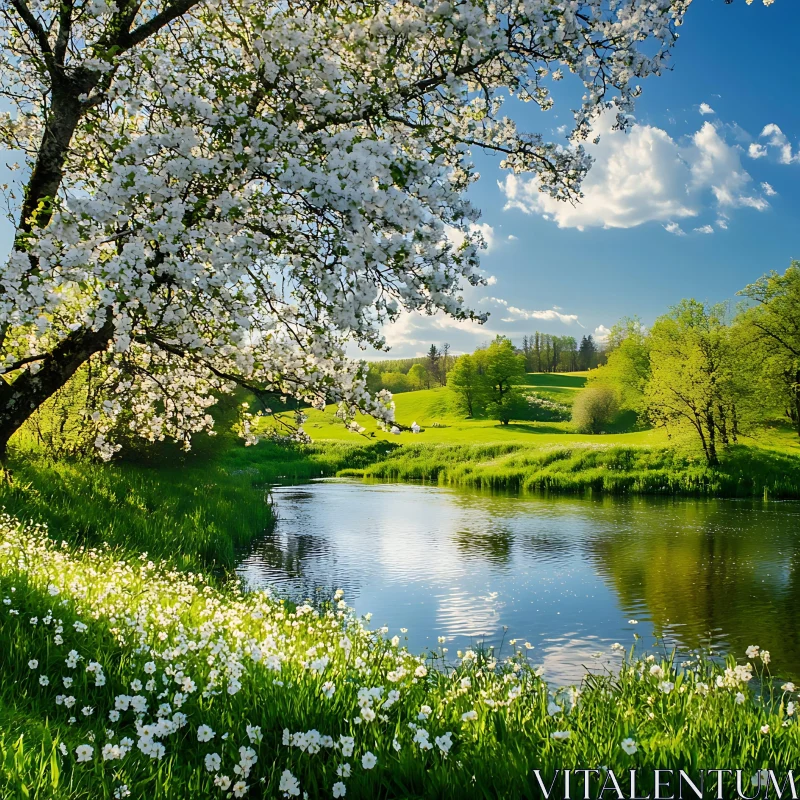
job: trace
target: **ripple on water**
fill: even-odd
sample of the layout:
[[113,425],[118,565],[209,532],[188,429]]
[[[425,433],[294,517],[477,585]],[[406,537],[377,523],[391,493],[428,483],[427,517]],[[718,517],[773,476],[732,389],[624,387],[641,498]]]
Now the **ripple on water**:
[[579,679],[585,668],[605,669],[617,662],[609,653],[614,641],[630,647],[636,633],[649,649],[658,636],[687,650],[706,644],[742,653],[747,645],[757,643],[773,652],[773,661],[783,674],[800,677],[800,641],[794,636],[800,588],[795,565],[800,561],[800,504],[634,498],[575,499],[508,495],[416,485],[365,484],[354,481],[322,481],[274,488],[277,517],[275,529],[255,542],[238,567],[249,587],[269,586],[294,599],[327,597],[340,587],[358,613],[372,612],[373,625],[388,625],[392,635],[405,626],[412,650],[437,646],[437,637],[445,636],[451,652],[483,642],[507,649],[511,637],[532,644],[531,657],[554,683]]

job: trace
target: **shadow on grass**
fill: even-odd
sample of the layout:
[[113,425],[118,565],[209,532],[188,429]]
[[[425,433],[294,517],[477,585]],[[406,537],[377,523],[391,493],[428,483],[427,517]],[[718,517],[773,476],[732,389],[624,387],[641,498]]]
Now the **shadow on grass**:
[[507,425],[503,425],[499,424],[493,427],[499,430],[508,431],[512,431],[529,435],[554,434],[563,435],[572,431],[565,431],[564,426],[561,427],[543,422],[512,422]]
[[271,523],[272,515],[267,492],[251,475],[233,475],[218,465],[206,462],[196,466],[141,465],[124,463],[98,464],[76,461],[53,461],[36,456],[14,461],[14,484],[0,486],[0,503],[11,516],[47,524],[52,537],[77,545],[93,546],[106,542],[135,556],[146,551],[151,558],[165,558],[182,568],[232,565],[236,549]]
[[234,565],[237,552],[272,524],[273,519],[269,498],[269,485],[281,482],[300,482],[333,475],[346,466],[362,469],[391,454],[399,445],[389,442],[281,446],[267,441],[246,449],[239,441],[229,440],[225,447],[178,455],[171,447],[158,447],[146,454],[135,453],[127,460],[104,465],[75,459],[55,461],[37,453],[17,453],[12,463],[14,482],[0,484],[0,506],[13,516],[46,524],[52,536],[76,546],[94,546],[106,542],[135,556],[146,551],[151,558],[165,558],[183,569],[202,569],[211,566],[225,569]]

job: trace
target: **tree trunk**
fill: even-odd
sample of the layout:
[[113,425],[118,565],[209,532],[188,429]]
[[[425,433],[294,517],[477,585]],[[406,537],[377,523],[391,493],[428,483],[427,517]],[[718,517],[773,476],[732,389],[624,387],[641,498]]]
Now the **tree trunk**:
[[692,423],[698,432],[707,462],[710,463],[710,457],[707,440],[704,431],[702,423],[698,414],[694,414],[695,419]]
[[707,459],[709,466],[716,466],[719,464],[716,446],[715,425],[713,410],[709,409],[706,412],[706,424],[708,433],[707,450]]
[[8,443],[13,435],[56,391],[64,386],[80,367],[95,354],[105,349],[111,340],[114,328],[109,316],[108,321],[98,330],[80,328],[70,334],[42,359],[40,368],[35,373],[28,369],[11,383],[0,380],[0,463],[5,464]]
[[722,444],[726,446],[729,445],[729,440],[727,422],[725,412],[722,406],[718,406],[719,426],[720,436]]
[[[54,84],[52,95],[52,107],[45,126],[34,167],[26,186],[24,201],[21,208],[18,228],[23,233],[29,233],[33,227],[33,218],[42,201],[54,198],[61,183],[65,159],[73,135],[81,116],[82,110],[78,95],[82,89],[85,93],[91,89],[96,80],[83,80],[84,85],[78,86],[76,81],[64,81]],[[46,227],[51,215],[50,206],[46,205],[38,213],[35,223],[36,227]]]
[[795,375],[793,390],[794,410],[794,424],[799,437],[800,435],[800,370],[798,370]]

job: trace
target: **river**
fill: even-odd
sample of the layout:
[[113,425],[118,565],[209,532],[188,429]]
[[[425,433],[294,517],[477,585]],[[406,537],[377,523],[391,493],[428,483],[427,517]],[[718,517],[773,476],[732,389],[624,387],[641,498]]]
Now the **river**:
[[439,647],[438,637],[445,637],[450,656],[480,642],[508,651],[511,638],[531,645],[530,658],[554,684],[578,681],[587,670],[613,668],[612,643],[633,644],[653,652],[656,638],[684,652],[703,646],[742,655],[750,643],[771,650],[773,668],[784,677],[800,678],[800,507],[799,503],[657,498],[573,498],[494,493],[409,484],[374,484],[345,480],[324,480],[272,490],[278,519],[274,529],[257,540],[237,568],[251,589],[267,586],[292,599],[328,597],[339,587],[359,614],[372,613],[371,627],[389,626],[388,636],[400,635],[414,652]]

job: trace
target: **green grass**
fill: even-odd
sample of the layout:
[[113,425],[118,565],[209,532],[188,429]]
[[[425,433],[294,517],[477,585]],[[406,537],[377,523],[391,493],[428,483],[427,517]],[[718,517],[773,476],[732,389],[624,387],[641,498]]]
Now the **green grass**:
[[0,506],[14,516],[47,524],[74,545],[95,546],[106,542],[131,554],[146,552],[153,558],[168,558],[183,568],[228,567],[234,563],[236,550],[271,524],[272,516],[267,500],[267,487],[253,474],[237,473],[209,463],[189,467],[147,466],[128,464],[99,465],[79,461],[53,462],[43,458],[30,458],[14,462],[14,483],[0,485]]
[[[283,797],[289,774],[311,798],[328,798],[341,780],[350,799],[427,798],[540,798],[532,770],[539,769],[547,779],[556,768],[608,767],[627,779],[627,770],[637,768],[643,794],[652,789],[652,769],[738,768],[748,778],[759,768],[796,768],[800,729],[787,704],[794,693],[764,680],[765,694],[755,692],[744,658],[726,665],[700,658],[678,667],[667,652],[652,659],[618,653],[619,673],[587,677],[579,695],[547,686],[527,660],[525,648],[471,652],[448,661],[441,650],[419,658],[352,617],[344,608],[287,607],[261,592],[244,595],[234,586],[219,588],[202,578],[103,549],[62,548],[42,531],[0,518],[0,747],[0,795],[6,800],[110,800],[122,796],[168,800],[229,796],[243,752],[248,757],[243,797]],[[218,772],[206,768],[206,757],[219,756]],[[754,670],[764,676],[764,660],[755,659]],[[198,735],[202,725],[212,729],[211,739]],[[636,750],[630,755],[621,745],[628,738]]]
[[[558,444],[597,443],[627,445],[648,445],[667,444],[666,434],[659,430],[626,430],[601,436],[573,433],[570,422],[513,422],[507,427],[492,419],[466,419],[453,408],[451,392],[445,387],[404,393],[395,397],[397,421],[409,428],[414,421],[424,428],[424,433],[416,435],[406,431],[397,436],[380,430],[373,419],[357,414],[357,422],[366,429],[363,436],[347,430],[335,416],[336,406],[328,406],[324,411],[308,410],[308,419],[305,428],[314,441],[334,441],[350,443],[372,441],[385,441],[403,444],[423,442],[432,444],[509,443],[543,446]],[[554,389],[536,393],[564,404],[563,396],[549,395]],[[576,390],[563,389],[571,395]],[[630,426],[629,419],[624,424]]]
[[587,378],[590,373],[587,371],[564,373],[527,373],[526,378],[526,385],[540,387],[555,387],[575,389],[583,388],[586,384]]
[[[723,453],[719,468],[710,469],[692,442],[669,440],[664,430],[632,429],[635,421],[631,414],[625,415],[603,435],[573,433],[570,422],[515,422],[505,426],[488,419],[466,419],[452,408],[451,394],[445,387],[403,394],[396,398],[396,420],[407,426],[416,421],[424,429],[419,435],[404,431],[397,436],[381,430],[368,418],[358,417],[365,434],[350,433],[334,416],[335,408],[310,412],[306,428],[316,443],[302,458],[319,458],[328,451],[327,474],[383,480],[425,480],[451,485],[534,491],[678,494],[701,496],[800,498],[800,442],[787,426],[775,425]],[[548,381],[582,380],[581,376],[544,374],[528,377]],[[540,392],[576,394],[579,389],[552,386]],[[395,447],[381,452],[381,443]],[[350,462],[357,454],[362,463]],[[556,395],[551,398],[563,403],[563,398]]]
[[775,499],[800,497],[800,461],[797,457],[762,448],[734,447],[727,454],[718,468],[710,469],[701,458],[673,448],[616,446],[607,447],[585,446],[535,448],[510,443],[490,445],[410,445],[364,468],[341,470],[338,475],[388,481],[425,481],[444,485],[494,489],[570,493],[598,492],[612,494],[661,494],[720,497],[767,497]]
[[544,398],[563,405],[571,406],[580,390],[572,387],[550,386],[531,386],[529,385],[525,387],[526,393],[533,393],[537,396]]

